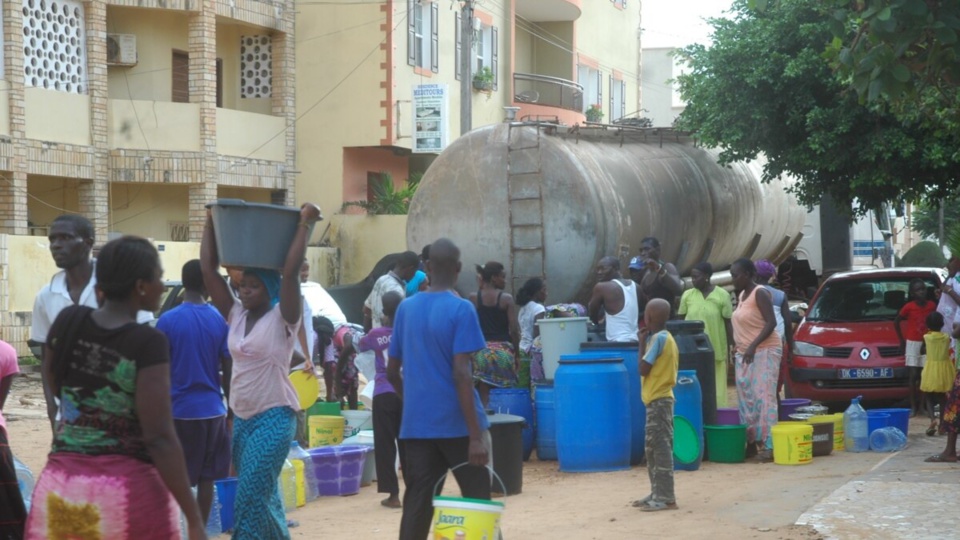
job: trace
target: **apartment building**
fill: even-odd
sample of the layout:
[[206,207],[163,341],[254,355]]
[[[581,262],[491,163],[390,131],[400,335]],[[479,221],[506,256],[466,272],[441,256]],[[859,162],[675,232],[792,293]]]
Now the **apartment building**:
[[199,240],[205,214],[204,204],[219,197],[292,204],[294,197],[295,151],[294,14],[293,1],[229,0],[2,0],[2,76],[0,82],[0,233],[44,235],[54,217],[65,212],[81,213],[94,221],[100,243],[111,233],[136,234],[160,240]]
[[[462,73],[458,59],[461,49],[461,3],[442,0],[400,0],[371,3],[350,1],[316,2],[301,0],[297,4],[297,90],[298,200],[320,201],[330,215],[345,201],[368,200],[381,172],[389,173],[398,187],[412,174],[424,171],[438,154],[460,134],[460,83],[466,77],[471,84],[472,127],[504,121],[506,107],[518,107],[516,119],[543,119],[573,125],[584,122],[587,110],[594,105],[603,112],[603,123],[639,114],[639,52],[640,0],[475,0],[471,24],[474,45],[470,73]],[[401,242],[403,223],[391,222],[391,234]],[[334,224],[349,220],[342,215],[333,217]]]

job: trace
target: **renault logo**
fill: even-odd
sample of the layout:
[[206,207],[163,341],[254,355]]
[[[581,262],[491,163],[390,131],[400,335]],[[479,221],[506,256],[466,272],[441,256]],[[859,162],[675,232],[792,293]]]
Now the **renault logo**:
[[862,348],[859,354],[860,356],[863,361],[867,361],[868,360],[870,356],[870,352],[868,348],[864,347],[865,348]]

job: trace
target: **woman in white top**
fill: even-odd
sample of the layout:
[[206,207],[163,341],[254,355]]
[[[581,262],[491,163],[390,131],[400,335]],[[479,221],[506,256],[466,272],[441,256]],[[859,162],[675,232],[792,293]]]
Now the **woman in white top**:
[[517,294],[517,303],[520,307],[518,318],[521,334],[519,346],[520,351],[521,373],[526,371],[524,364],[529,366],[530,381],[535,382],[542,381],[545,377],[543,369],[541,352],[539,348],[534,346],[534,340],[539,334],[539,328],[535,323],[546,315],[546,310],[544,306],[547,295],[546,283],[541,278],[531,278],[525,282]]

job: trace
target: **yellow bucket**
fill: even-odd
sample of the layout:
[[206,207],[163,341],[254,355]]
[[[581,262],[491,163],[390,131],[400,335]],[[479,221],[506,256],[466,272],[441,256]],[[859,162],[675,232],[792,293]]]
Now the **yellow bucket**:
[[434,497],[433,502],[434,509],[433,526],[433,540],[491,540],[498,537],[499,525],[504,506],[502,502],[475,499],[444,497]]
[[782,465],[798,465],[810,463],[813,458],[812,452],[813,448],[813,426],[808,424],[793,424],[781,422],[771,428],[773,444],[774,463]]
[[808,420],[810,423],[831,422],[833,425],[833,451],[844,450],[844,437],[842,412],[836,414],[824,415],[820,415],[812,417]]
[[296,498],[296,506],[299,507],[304,506],[306,502],[305,493],[304,462],[296,458],[296,460],[291,460],[295,470]]
[[343,438],[345,423],[345,418],[341,416],[326,416],[318,415],[316,416],[310,416],[308,420],[308,441],[310,447],[317,447],[341,444]]

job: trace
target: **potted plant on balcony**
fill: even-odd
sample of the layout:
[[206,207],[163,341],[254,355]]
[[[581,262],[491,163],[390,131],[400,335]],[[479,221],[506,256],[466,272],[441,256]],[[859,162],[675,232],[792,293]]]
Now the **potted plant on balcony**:
[[491,92],[493,87],[494,75],[490,67],[484,66],[473,76],[473,85],[476,90],[487,93]]
[[600,122],[604,115],[600,104],[593,104],[586,110],[585,114],[587,121],[592,122]]

